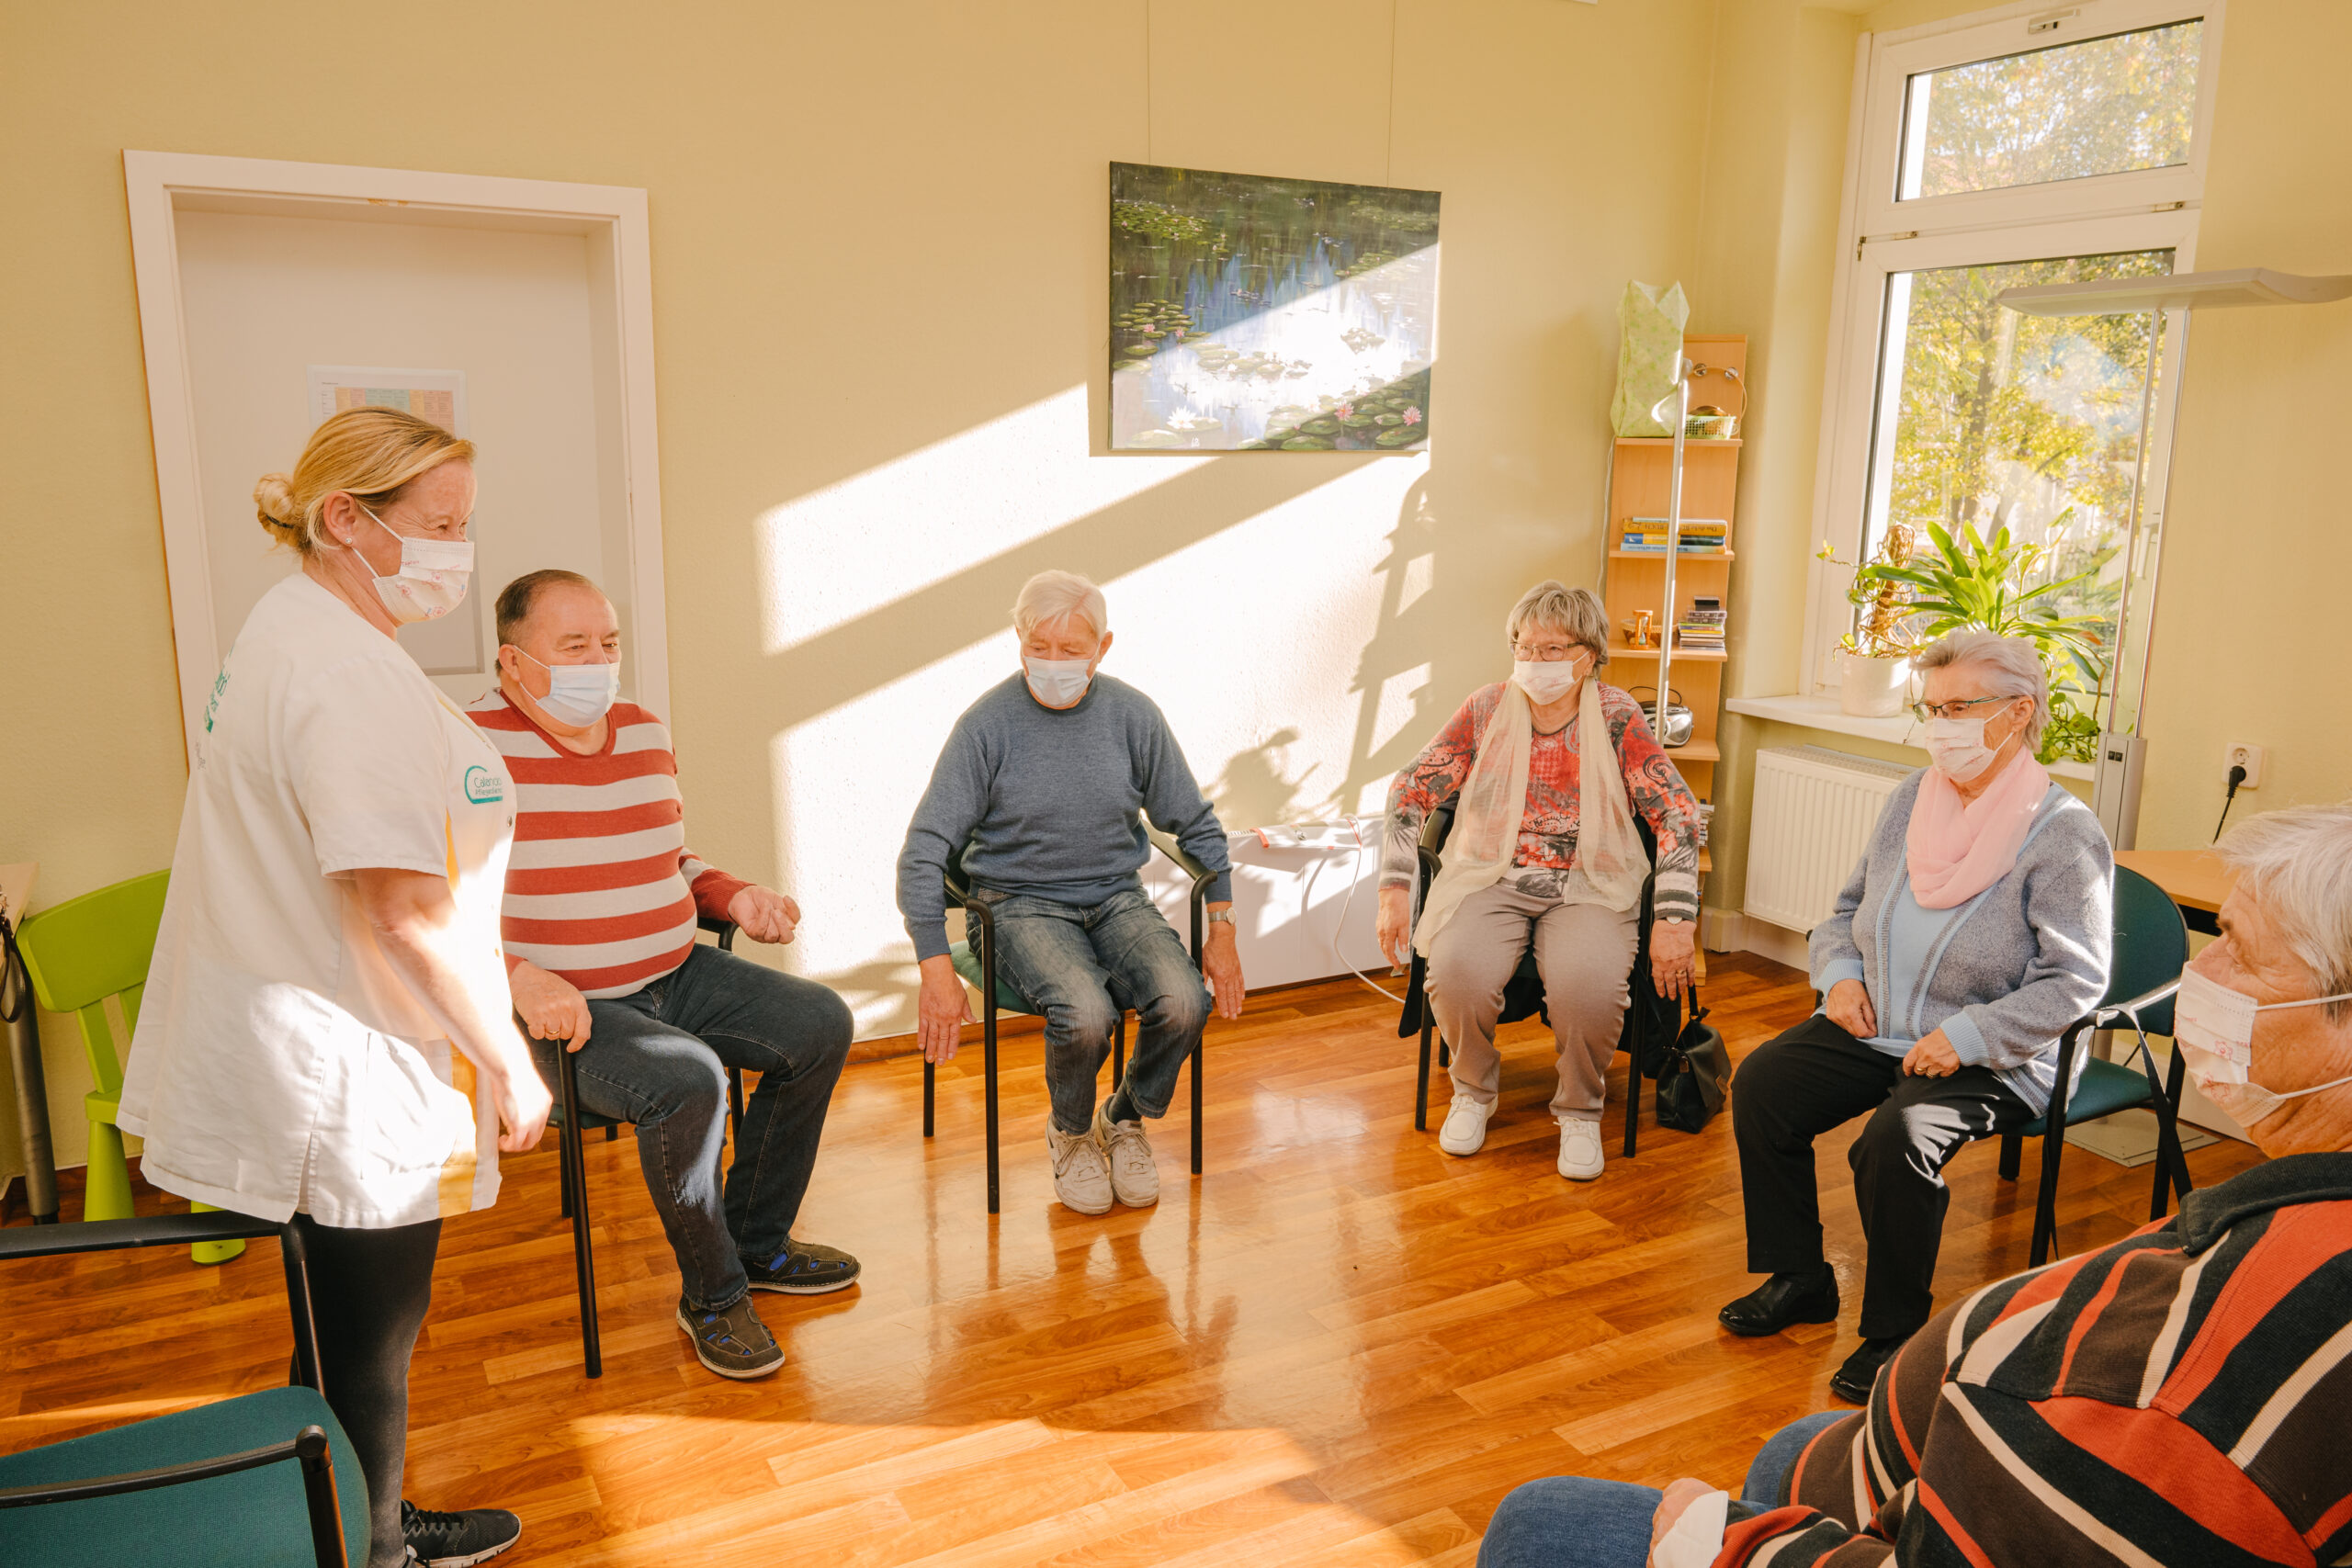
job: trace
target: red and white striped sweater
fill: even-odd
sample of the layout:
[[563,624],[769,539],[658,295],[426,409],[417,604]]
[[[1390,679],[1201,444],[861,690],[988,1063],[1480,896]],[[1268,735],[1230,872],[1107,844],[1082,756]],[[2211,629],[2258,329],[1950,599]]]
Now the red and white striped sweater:
[[698,913],[726,919],[729,902],[746,883],[701,863],[686,847],[674,757],[666,727],[652,714],[626,701],[613,705],[605,748],[585,756],[561,747],[495,689],[467,709],[502,754],[517,787],[517,816],[503,908],[502,938],[510,966],[524,959],[559,975],[592,998],[627,996],[677,969],[694,942]]

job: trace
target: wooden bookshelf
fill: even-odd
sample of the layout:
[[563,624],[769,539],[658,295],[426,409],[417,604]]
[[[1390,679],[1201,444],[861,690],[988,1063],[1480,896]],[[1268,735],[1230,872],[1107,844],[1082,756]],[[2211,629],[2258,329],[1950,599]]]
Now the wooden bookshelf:
[[[1660,649],[1627,646],[1628,629],[1637,609],[1661,610],[1665,585],[1666,553],[1617,548],[1627,521],[1635,517],[1664,517],[1669,505],[1673,441],[1670,437],[1612,439],[1603,599],[1612,625],[1609,682],[1628,689],[1649,709]],[[1693,737],[1688,745],[1667,751],[1697,799],[1713,800],[1725,651],[1676,648],[1671,663],[1671,686],[1693,713]],[[1720,519],[1736,536],[1736,497],[1741,439],[1734,438],[1684,442],[1683,519]],[[1685,336],[1685,355],[1712,368],[1690,381],[1690,407],[1711,404],[1744,414],[1747,337],[1731,334]],[[1724,550],[1676,555],[1676,621],[1701,596],[1718,598],[1728,607],[1734,537],[1727,537]],[[1736,384],[1716,372],[1727,366],[1743,378]]]

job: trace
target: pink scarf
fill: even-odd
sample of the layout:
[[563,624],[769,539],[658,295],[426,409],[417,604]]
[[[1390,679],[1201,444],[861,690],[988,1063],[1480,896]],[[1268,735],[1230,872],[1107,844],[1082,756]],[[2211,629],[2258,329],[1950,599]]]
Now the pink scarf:
[[1955,785],[1938,767],[1928,768],[1917,793],[1906,832],[1906,859],[1913,896],[1922,908],[1937,909],[1954,908],[1977,895],[2012,869],[2051,784],[2045,768],[2022,748],[1974,803],[1964,805]]

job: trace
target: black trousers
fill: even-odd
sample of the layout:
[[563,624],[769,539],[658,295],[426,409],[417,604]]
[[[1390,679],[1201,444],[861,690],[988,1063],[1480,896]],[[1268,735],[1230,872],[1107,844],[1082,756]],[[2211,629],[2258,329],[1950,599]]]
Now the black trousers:
[[1866,1338],[1907,1336],[1925,1325],[1933,1311],[1932,1281],[1950,1192],[1940,1171],[1963,1145],[2030,1122],[2035,1113],[1986,1067],[1965,1066],[1947,1078],[1903,1075],[1898,1058],[1878,1051],[1818,1013],[1759,1047],[1741,1062],[1730,1100],[1741,1169],[1749,1270],[1760,1273],[1805,1272],[1824,1262],[1813,1139],[1858,1116],[1871,1117],[1849,1154],[1867,1250],[1860,1330]]
[[338,1466],[354,1458],[366,1482],[370,1507],[371,1541],[346,1543],[354,1565],[391,1568],[406,1556],[400,1516],[407,1430],[408,1382],[412,1351],[430,1303],[432,1277],[442,1224],[439,1219],[384,1230],[328,1227],[299,1213],[295,1216],[307,1253],[324,1396],[356,1451],[334,1456]]

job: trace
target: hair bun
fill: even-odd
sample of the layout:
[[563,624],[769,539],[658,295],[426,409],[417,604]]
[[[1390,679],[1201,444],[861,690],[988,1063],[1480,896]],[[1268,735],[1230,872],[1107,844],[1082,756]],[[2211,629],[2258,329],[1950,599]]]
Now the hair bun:
[[253,491],[261,526],[284,542],[294,543],[302,533],[301,518],[292,492],[290,478],[281,472],[262,476]]

